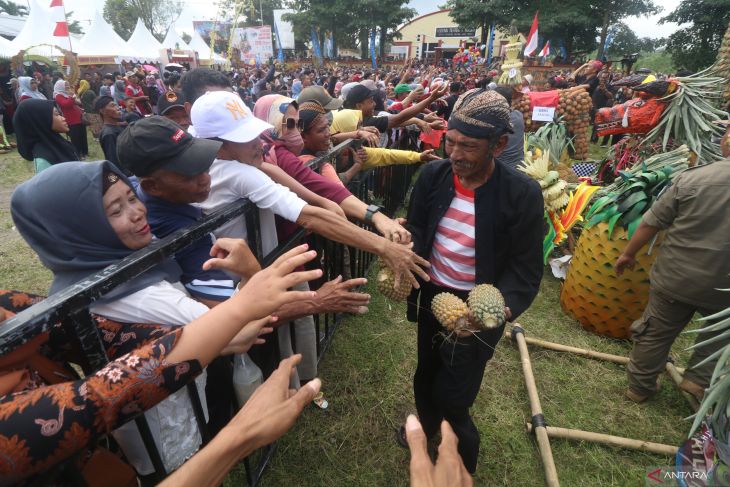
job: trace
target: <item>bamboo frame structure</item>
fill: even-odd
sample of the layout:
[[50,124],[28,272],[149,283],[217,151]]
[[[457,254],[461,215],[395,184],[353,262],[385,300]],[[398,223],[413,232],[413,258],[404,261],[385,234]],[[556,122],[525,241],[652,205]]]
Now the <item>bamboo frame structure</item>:
[[[548,437],[566,439],[578,441],[588,441],[613,446],[631,449],[664,455],[675,456],[679,447],[669,445],[598,433],[581,430],[548,426],[545,427]],[[533,425],[527,421],[527,433],[533,432]]]
[[530,403],[533,421],[541,421],[543,424],[537,424],[534,429],[543,465],[546,484],[549,487],[559,487],[559,482],[557,472],[551,450],[548,433],[544,425],[544,419],[532,369],[529,353],[525,339],[523,328],[516,324],[512,329],[512,335],[517,344],[521,358],[521,361]]

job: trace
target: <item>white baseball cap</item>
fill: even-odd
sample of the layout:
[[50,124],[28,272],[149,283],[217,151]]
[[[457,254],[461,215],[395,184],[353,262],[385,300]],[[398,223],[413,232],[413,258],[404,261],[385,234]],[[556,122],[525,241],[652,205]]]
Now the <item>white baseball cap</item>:
[[251,111],[243,102],[237,94],[227,91],[208,92],[196,100],[191,109],[191,121],[195,129],[195,136],[199,138],[218,138],[232,142],[243,143],[249,142],[257,137],[266,130],[273,128],[270,124],[255,117]]

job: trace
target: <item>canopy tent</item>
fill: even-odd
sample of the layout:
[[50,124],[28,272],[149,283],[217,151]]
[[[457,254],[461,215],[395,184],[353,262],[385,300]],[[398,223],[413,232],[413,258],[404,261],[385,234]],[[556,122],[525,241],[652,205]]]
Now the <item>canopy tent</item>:
[[141,19],[138,18],[137,23],[133,32],[127,43],[128,47],[139,56],[139,59],[155,63],[160,61],[160,50],[164,48],[161,43],[157,40],[145,26]]
[[14,56],[18,53],[18,50],[14,48],[12,42],[8,40],[3,37],[0,37],[0,59],[8,59]]
[[189,47],[198,53],[198,57],[202,65],[203,64],[226,64],[226,60],[220,56],[211,51],[210,47],[205,42],[199,35],[197,32],[194,32],[191,40],[189,44]]
[[175,30],[174,26],[170,26],[166,36],[162,42],[162,46],[167,49],[184,50],[188,51],[192,49],[188,45],[180,36]]
[[22,50],[26,50],[26,54],[54,58],[63,57],[63,53],[59,50],[50,46],[30,47],[49,43],[55,28],[55,23],[52,18],[50,11],[37,3],[36,0],[28,0],[29,10],[29,14],[22,28],[16,37],[11,41],[12,49],[14,49],[16,54]]
[[140,54],[133,51],[130,47],[113,29],[103,18],[99,11],[96,11],[95,15],[89,28],[78,46],[74,45],[74,50],[78,56],[79,64],[119,64],[121,60],[128,61],[133,61],[141,58]]

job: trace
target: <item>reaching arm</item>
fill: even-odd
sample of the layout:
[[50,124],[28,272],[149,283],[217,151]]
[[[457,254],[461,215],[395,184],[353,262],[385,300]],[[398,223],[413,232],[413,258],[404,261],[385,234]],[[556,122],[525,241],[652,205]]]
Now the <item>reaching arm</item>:
[[420,102],[410,107],[403,110],[397,114],[389,116],[388,128],[392,128],[407,125],[407,122],[425,109],[433,101],[441,97],[446,91],[446,86],[442,85],[436,89],[426,98]]
[[328,199],[318,195],[304,186],[282,169],[274,164],[266,163],[261,165],[261,170],[277,183],[287,187],[299,197],[311,205],[319,207],[333,212],[344,218],[345,214],[337,204]]
[[[401,243],[410,243],[410,233],[399,224],[379,211],[372,216],[372,223],[376,230],[387,239]],[[366,216],[368,205],[353,195],[342,201],[341,205],[347,216],[364,222]]]
[[618,276],[622,275],[626,268],[633,269],[636,263],[635,259],[637,252],[647,244],[660,231],[659,227],[652,226],[642,221],[624,250],[622,254],[617,260],[614,266],[615,271]]
[[312,231],[335,241],[359,248],[380,256],[396,275],[396,285],[400,283],[400,279],[404,277],[410,280],[414,287],[420,287],[413,273],[428,281],[429,277],[422,267],[429,267],[428,262],[412,252],[408,246],[394,243],[361,228],[325,210],[307,205],[302,211],[297,221],[298,224]]

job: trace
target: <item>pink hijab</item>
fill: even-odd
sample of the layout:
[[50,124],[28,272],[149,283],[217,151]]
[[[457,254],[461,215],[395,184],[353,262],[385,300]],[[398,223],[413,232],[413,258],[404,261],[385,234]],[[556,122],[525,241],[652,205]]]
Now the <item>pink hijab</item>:
[[280,134],[284,113],[292,102],[297,109],[298,107],[297,102],[290,98],[276,94],[271,94],[259,98],[255,104],[253,111],[255,117],[267,122],[274,127],[270,130],[272,138],[278,138]]

